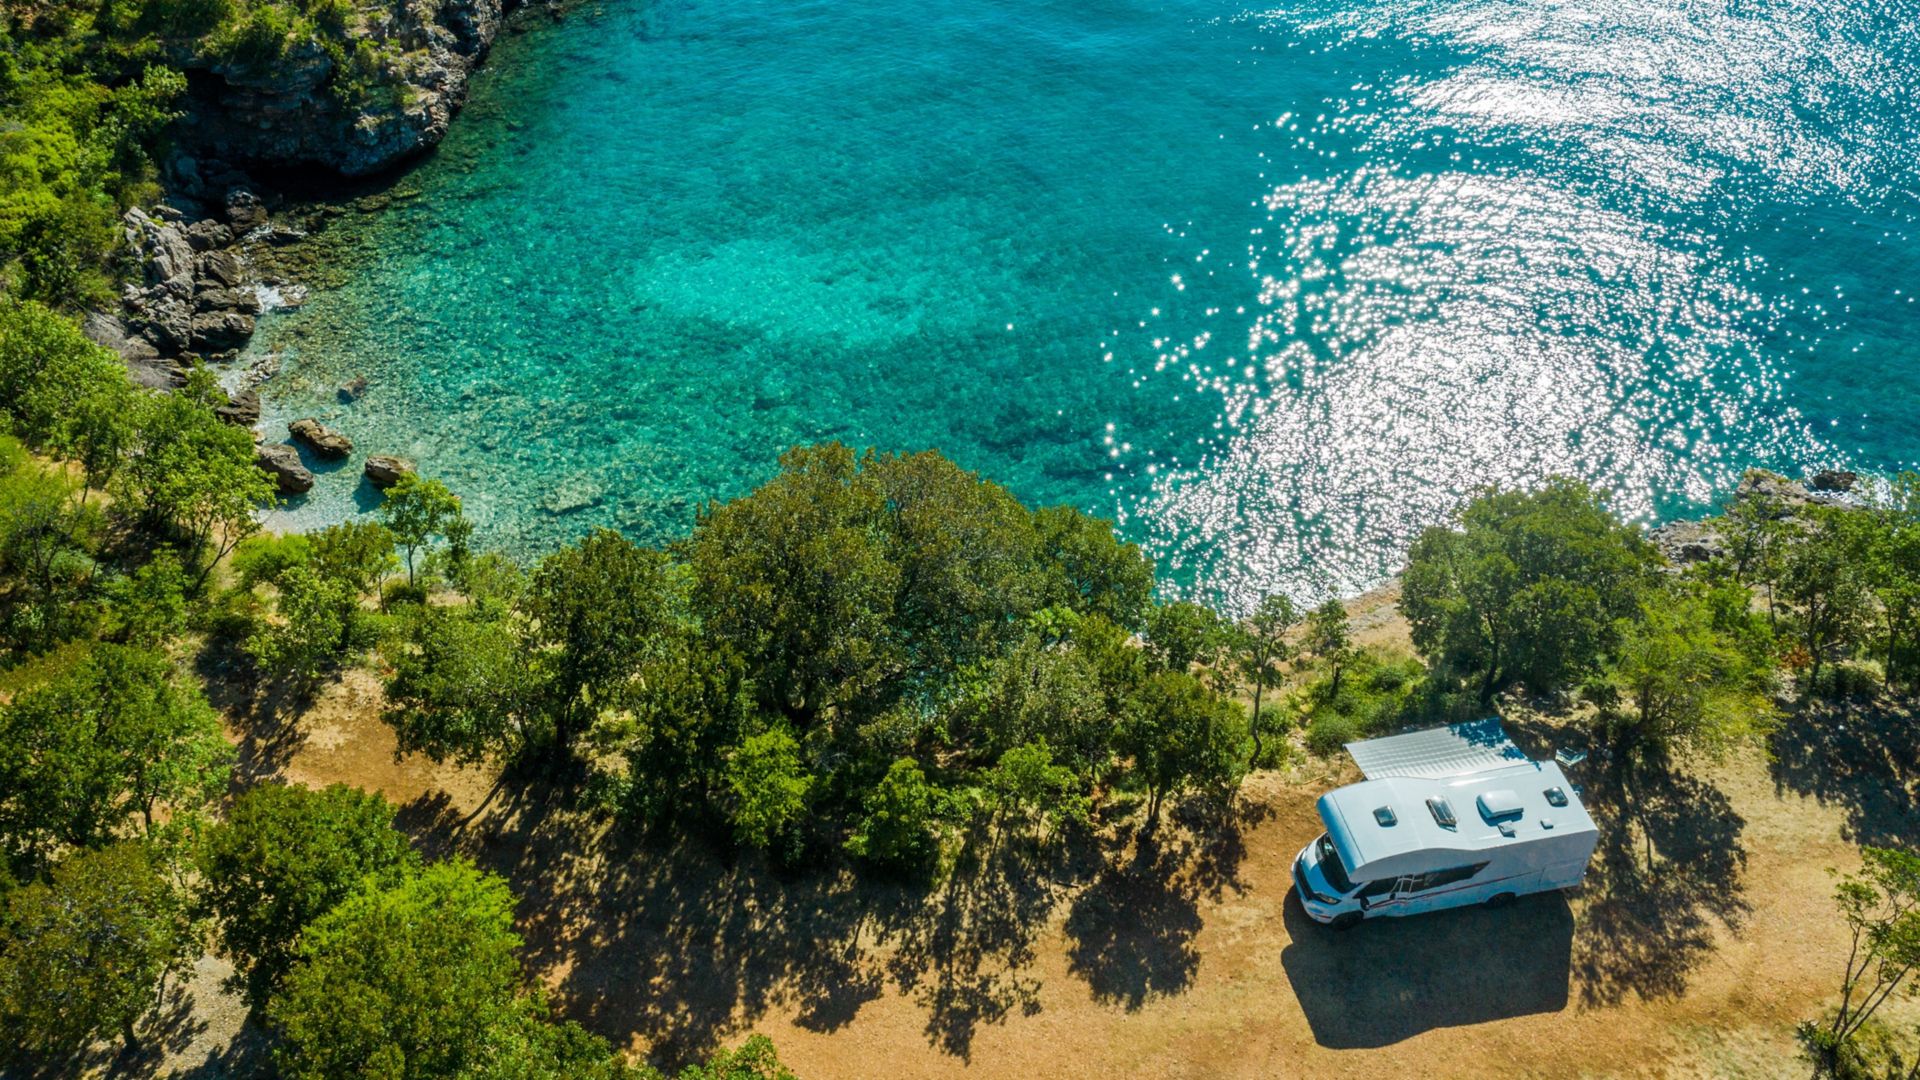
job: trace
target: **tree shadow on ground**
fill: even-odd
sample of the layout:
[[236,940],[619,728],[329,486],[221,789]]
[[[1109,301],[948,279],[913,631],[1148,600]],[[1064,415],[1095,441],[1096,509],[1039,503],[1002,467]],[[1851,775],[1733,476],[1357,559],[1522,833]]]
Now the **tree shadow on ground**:
[[1567,1006],[1575,923],[1566,899],[1557,892],[1527,896],[1502,909],[1471,907],[1407,917],[1369,920],[1344,933],[1312,922],[1290,891],[1283,914],[1290,942],[1281,954],[1281,963],[1318,1044],[1333,1049],[1379,1048],[1431,1030],[1559,1011]]
[[1200,956],[1193,942],[1201,929],[1200,899],[1219,900],[1226,891],[1243,891],[1238,869],[1246,854],[1244,831],[1272,813],[1264,804],[1237,804],[1224,815],[1201,798],[1185,802],[1172,813],[1175,828],[1137,834],[1132,849],[1105,865],[1092,884],[1075,898],[1065,926],[1070,971],[1086,981],[1096,1000],[1136,1010],[1148,1000],[1185,991],[1197,973]]
[[[1739,932],[1750,909],[1741,891],[1746,855],[1740,838],[1746,824],[1725,795],[1707,783],[1684,775],[1668,774],[1634,795],[1635,814],[1623,813],[1617,787],[1602,786],[1588,802],[1600,825],[1602,840],[1584,887],[1585,902],[1575,943],[1573,964],[1583,1005],[1615,1005],[1631,996],[1649,1000],[1676,997],[1685,991],[1691,971],[1712,954],[1718,930]],[[1648,844],[1653,852],[1653,866],[1648,865]]]
[[279,776],[306,741],[298,720],[304,702],[272,681],[257,679],[252,660],[230,641],[217,639],[195,657],[196,674],[201,678],[210,705],[232,721],[239,734],[232,777],[236,791]]
[[[1114,869],[1101,854],[1113,845],[1083,830],[1050,839],[978,834],[959,852],[952,871],[933,884],[878,880],[840,867],[781,874],[761,859],[687,838],[668,844],[640,843],[605,812],[576,805],[548,779],[508,774],[483,810],[464,816],[439,792],[402,807],[398,824],[430,855],[461,853],[506,876],[519,896],[519,924],[530,969],[558,974],[550,995],[560,1013],[622,1045],[644,1043],[654,1064],[671,1069],[706,1055],[771,1009],[789,1009],[803,1028],[828,1033],[844,1027],[892,985],[923,1009],[928,1044],[965,1062],[980,1028],[1039,1011],[1039,981],[1030,973],[1037,939],[1065,901],[1089,882],[1107,898],[1074,908],[1086,977],[1114,1001],[1179,990],[1189,982],[1197,959],[1190,943],[1199,926],[1195,897],[1238,886],[1236,867],[1245,850],[1237,829],[1196,839],[1186,830],[1168,827],[1166,839]],[[1117,884],[1129,877],[1150,894],[1158,877],[1179,880],[1178,898],[1165,903],[1161,936],[1139,933],[1143,910]]]
[[1870,702],[1811,702],[1794,711],[1772,736],[1770,770],[1777,789],[1812,796],[1824,805],[1836,804],[1846,808],[1848,839],[1867,846],[1920,847],[1920,717],[1913,704],[1883,697]]

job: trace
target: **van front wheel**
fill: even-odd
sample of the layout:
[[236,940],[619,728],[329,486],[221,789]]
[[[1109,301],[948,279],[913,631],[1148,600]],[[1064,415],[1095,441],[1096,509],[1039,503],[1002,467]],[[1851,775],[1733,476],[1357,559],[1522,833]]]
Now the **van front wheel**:
[[1334,931],[1347,931],[1358,925],[1362,921],[1363,915],[1358,912],[1345,912],[1335,917],[1329,924]]
[[1491,897],[1484,903],[1488,908],[1495,909],[1503,908],[1514,902],[1516,895],[1509,892],[1502,892]]

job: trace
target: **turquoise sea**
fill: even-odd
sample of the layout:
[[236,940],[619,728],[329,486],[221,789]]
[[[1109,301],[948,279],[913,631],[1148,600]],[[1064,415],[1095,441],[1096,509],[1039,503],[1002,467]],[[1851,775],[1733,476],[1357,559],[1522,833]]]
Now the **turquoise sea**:
[[[1612,489],[1620,509],[1649,520],[1711,504],[1748,465],[1896,470],[1920,460],[1920,5],[1746,0],[1329,0],[1253,8],[1221,0],[610,0],[500,45],[442,150],[399,181],[393,208],[348,222],[366,254],[346,283],[265,322],[252,350],[283,356],[268,392],[270,431],[296,415],[323,415],[369,451],[404,453],[463,493],[487,540],[529,556],[602,524],[654,541],[684,533],[702,500],[739,494],[770,475],[784,446],[827,439],[894,449],[939,448],[1033,502],[1068,502],[1110,517],[1151,549],[1178,586],[1234,606],[1276,587],[1305,595],[1357,589],[1391,570],[1407,540],[1478,486],[1572,472]],[[284,525],[329,521],[372,504],[354,461],[285,514]],[[359,376],[368,392],[342,405],[334,389]]]

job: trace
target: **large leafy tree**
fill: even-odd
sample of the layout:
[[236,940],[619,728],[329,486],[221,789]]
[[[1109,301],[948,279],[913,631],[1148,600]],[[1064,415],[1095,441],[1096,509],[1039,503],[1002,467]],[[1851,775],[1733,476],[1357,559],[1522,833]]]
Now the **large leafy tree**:
[[534,573],[521,603],[527,619],[525,638],[545,675],[544,695],[556,751],[565,754],[602,711],[622,704],[642,663],[660,654],[684,620],[684,591],[678,574],[663,553],[638,546],[612,530],[598,530],[576,545],[548,556]]
[[1737,741],[1766,732],[1773,713],[1752,660],[1715,625],[1715,613],[1708,600],[1680,586],[1648,590],[1638,617],[1621,622],[1617,645],[1605,668],[1601,722],[1623,785],[1631,785],[1637,771],[1647,768],[1664,770],[1675,756],[1688,753],[1715,755]]
[[546,1007],[528,988],[517,954],[522,941],[511,927],[514,898],[504,881],[461,860],[437,863],[392,887],[361,892],[339,903],[308,925],[297,943],[297,958],[267,1006],[269,1023],[282,1039],[277,1058],[282,1074],[292,1080],[334,1080],[341,1077],[374,1076],[402,1080],[489,1075],[501,1056],[521,1057],[546,1051]]
[[1637,530],[1616,520],[1592,490],[1573,480],[1554,479],[1535,492],[1491,491],[1474,498],[1462,511],[1458,527],[1433,527],[1422,533],[1409,552],[1400,606],[1410,623],[1414,645],[1435,665],[1478,678],[1483,698],[1516,680],[1537,691],[1553,690],[1591,669],[1614,645],[1620,620],[1633,614],[1656,557]]
[[1097,614],[1124,628],[1137,629],[1153,595],[1155,569],[1138,545],[1122,541],[1116,534],[1113,523],[1084,513],[1070,506],[1037,509],[1032,513],[1042,554],[1050,563],[1050,601],[1084,614]]
[[950,708],[948,730],[980,758],[991,761],[1024,744],[1044,741],[1060,763],[1088,778],[1111,757],[1112,718],[1097,670],[1084,651],[1067,643],[1051,642],[1031,636],[963,682],[961,692]]
[[164,656],[137,648],[100,643],[84,660],[49,684],[25,692],[0,710],[0,839],[16,866],[29,871],[49,861],[62,845],[95,846],[123,833],[135,820],[152,832],[160,806],[169,806],[178,814],[204,807],[224,786],[232,751],[199,688],[181,679]]
[[386,684],[384,720],[395,730],[401,752],[421,752],[438,761],[478,762],[495,755],[515,753],[546,733],[536,674],[531,669],[516,626],[506,612],[493,605],[478,604],[465,608],[422,606],[411,609],[395,642],[385,649],[393,671]]
[[96,569],[93,558],[103,526],[97,510],[73,499],[73,484],[57,471],[31,463],[13,442],[0,436],[0,646],[22,651],[39,651],[84,632],[94,611],[89,596]]
[[53,870],[50,881],[21,887],[5,897],[5,935],[0,937],[0,1065],[16,1054],[59,1062],[72,1058],[97,1039],[117,1034],[130,1046],[137,1044],[136,1023],[157,1004],[165,975],[182,968],[192,940],[178,892],[141,843],[125,843],[72,856]]
[[776,728],[746,737],[729,752],[723,769],[727,811],[735,839],[744,845],[767,848],[789,835],[804,814],[814,779],[806,770],[797,742],[787,731]]
[[262,1004],[296,959],[299,938],[309,924],[360,891],[396,886],[419,864],[405,837],[392,826],[396,809],[381,796],[336,784],[321,791],[271,782],[252,789],[236,800],[223,821],[207,833],[200,858],[201,902],[215,920],[221,946],[243,974],[255,1005]]
[[1243,772],[1242,747],[1246,731],[1240,706],[1214,692],[1191,673],[1164,670],[1149,677],[1138,690],[1117,732],[1117,748],[1130,758],[1148,793],[1148,828],[1156,827],[1165,797],[1196,786],[1223,793],[1231,788]]
[[184,388],[172,393],[144,393],[136,399],[125,463],[116,474],[116,489],[123,503],[138,513],[149,528],[173,530],[183,552],[202,559],[196,588],[203,584],[213,565],[259,529],[256,514],[277,499],[272,480],[255,464],[253,443],[249,432],[220,420],[212,410],[220,394],[209,373],[197,368]]
[[885,497],[873,484],[862,481],[855,453],[840,444],[791,449],[781,456],[781,474],[745,498],[704,509],[687,549],[696,606],[708,629],[738,648],[750,664],[762,702],[806,729],[825,711],[867,695],[900,664],[890,626],[901,579],[885,524]]

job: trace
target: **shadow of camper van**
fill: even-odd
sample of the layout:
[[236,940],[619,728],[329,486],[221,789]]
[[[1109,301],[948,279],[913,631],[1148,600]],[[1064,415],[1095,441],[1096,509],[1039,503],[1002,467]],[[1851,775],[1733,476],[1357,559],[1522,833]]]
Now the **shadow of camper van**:
[[1369,920],[1364,933],[1334,934],[1310,919],[1293,893],[1288,895],[1283,918],[1291,940],[1280,961],[1318,1044],[1337,1050],[1387,1046],[1430,1030],[1563,1010],[1568,1004],[1574,922],[1565,895],[1551,892],[1524,896],[1501,910],[1472,907],[1433,912],[1414,919]]

